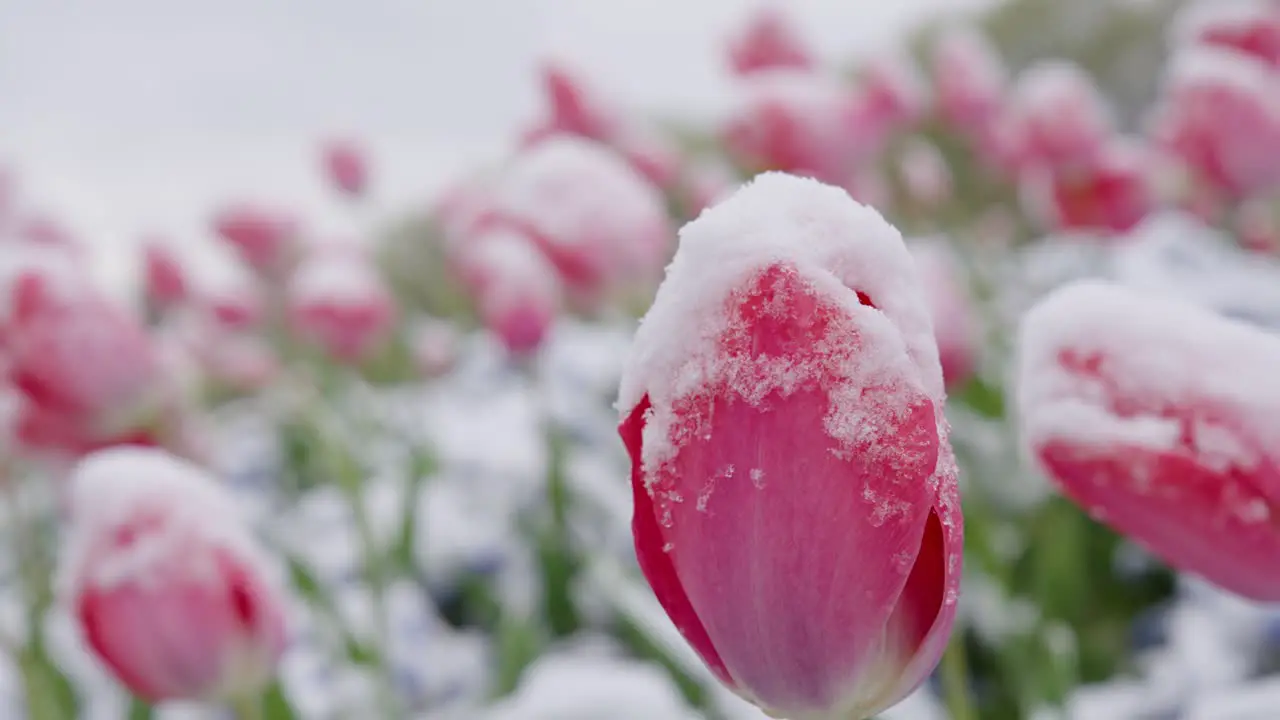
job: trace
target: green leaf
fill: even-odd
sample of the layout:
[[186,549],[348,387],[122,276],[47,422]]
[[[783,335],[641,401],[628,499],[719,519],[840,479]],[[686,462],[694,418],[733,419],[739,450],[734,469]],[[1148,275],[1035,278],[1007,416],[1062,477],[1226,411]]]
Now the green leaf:
[[321,583],[299,559],[285,555],[285,561],[292,586],[313,609],[324,617],[339,633],[348,659],[354,663],[367,666],[376,663],[376,654],[349,631],[341,615],[334,606],[328,593],[326,593]]
[[48,657],[41,642],[37,640],[26,647],[19,658],[19,665],[23,681],[28,713],[31,720],[65,720],[77,716],[79,703],[73,685]]
[[269,685],[264,694],[262,702],[263,714],[263,720],[297,720],[298,716],[278,680]]
[[153,716],[153,708],[137,697],[133,697],[130,701],[128,712],[126,716],[128,720],[150,720]]

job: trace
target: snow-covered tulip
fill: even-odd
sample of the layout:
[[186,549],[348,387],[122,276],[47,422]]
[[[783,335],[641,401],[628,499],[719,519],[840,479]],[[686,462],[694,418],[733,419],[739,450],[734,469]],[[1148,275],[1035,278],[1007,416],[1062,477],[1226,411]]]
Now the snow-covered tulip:
[[20,439],[32,448],[61,450],[75,453],[114,442],[157,441],[150,433],[163,431],[157,426],[164,400],[164,377],[154,344],[139,321],[98,294],[88,290],[63,297],[40,276],[21,276],[12,289],[12,314],[4,328],[7,354],[6,371],[10,382],[22,393]]
[[620,154],[640,173],[659,187],[667,188],[678,179],[681,160],[678,149],[662,135],[612,102],[563,61],[547,59],[541,67],[542,82],[549,108],[549,116],[525,135],[526,144],[535,144],[556,135],[567,134],[594,140],[611,147]]
[[1024,444],[1055,483],[1094,517],[1141,544],[1177,568],[1197,574],[1233,592],[1256,600],[1280,601],[1280,575],[1275,568],[1280,549],[1280,386],[1274,374],[1280,365],[1280,338],[1171,296],[1152,295],[1099,281],[1081,281],[1053,292],[1024,316],[1019,341],[1017,402]]
[[486,192],[484,210],[473,215],[472,228],[482,233],[495,228],[510,229],[532,240],[557,269],[572,300],[589,307],[626,285],[652,280],[668,257],[672,234],[663,195],[608,147],[582,138],[564,135],[546,140],[520,153]]
[[1254,56],[1280,69],[1280,6],[1272,0],[1200,0],[1187,6],[1174,21],[1172,35],[1176,43],[1199,43],[1231,48]]
[[1144,146],[1125,140],[1113,140],[1089,163],[1054,171],[1046,170],[1034,176],[1026,185],[1026,200],[1045,226],[1052,230],[1089,232],[1104,234],[1122,234],[1136,227],[1154,208],[1157,200],[1152,156]]
[[149,237],[144,243],[143,252],[143,281],[145,297],[149,304],[158,309],[164,309],[179,305],[186,301],[190,290],[186,270],[174,249],[167,241]]
[[1043,61],[1021,72],[1015,85],[1006,113],[1008,140],[1015,146],[1009,149],[1023,168],[1046,168],[1054,170],[1092,162],[1102,151],[1113,132],[1114,121],[1103,97],[1092,77],[1075,64],[1064,61]]
[[683,227],[679,249],[637,336],[620,385],[621,434],[632,461],[635,548],[644,574],[676,626],[722,683],[775,717],[832,720],[865,719],[900,701],[926,678],[944,651],[953,623],[960,576],[962,524],[937,349],[914,263],[896,229],[840,189],[808,179],[770,172]]
[[762,5],[750,16],[745,24],[728,40],[728,51],[730,64],[735,74],[744,75],[764,70],[780,68],[809,69],[815,65],[814,54],[786,13],[777,5]]
[[906,198],[916,207],[924,209],[935,209],[949,201],[953,192],[953,179],[950,167],[945,157],[936,145],[923,138],[916,137],[909,140],[903,146],[898,166],[901,188]]
[[267,276],[276,277],[290,263],[295,252],[299,229],[295,219],[279,211],[251,204],[239,204],[229,206],[218,212],[213,219],[213,228],[216,234],[232,246],[243,260],[256,271]]
[[1008,71],[998,52],[981,32],[970,26],[959,25],[947,28],[936,40],[932,49],[931,61],[937,112],[944,121],[963,132],[980,135],[986,132],[1001,108],[1008,83]]
[[396,317],[394,299],[370,257],[360,248],[335,247],[316,250],[298,266],[289,285],[288,300],[291,324],[297,334],[321,347],[332,357],[342,362],[357,363],[367,359],[388,336]]
[[324,145],[322,152],[323,167],[328,180],[338,191],[350,197],[360,197],[366,193],[369,180],[368,158],[363,148],[351,140],[333,140]]
[[720,130],[723,141],[736,162],[753,172],[775,170],[810,176],[831,184],[842,184],[847,181],[858,163],[876,152],[883,138],[882,129],[864,111],[861,94],[838,77],[804,70],[776,69],[751,74],[739,82],[738,95]]
[[860,70],[860,77],[863,111],[872,122],[887,132],[915,122],[924,114],[929,102],[925,80],[911,58],[901,53],[892,53],[871,58]]
[[976,311],[954,250],[941,239],[912,241],[910,248],[922,282],[922,288],[929,306],[943,374],[947,387],[960,387],[972,377],[976,366],[979,340]]
[[233,701],[251,697],[268,683],[286,643],[285,603],[280,583],[225,490],[203,469],[155,449],[114,448],[87,456],[76,468],[71,478],[70,527],[61,555],[61,593],[88,646],[128,690],[151,702],[174,700]]
[[1163,148],[1182,161],[1198,175],[1199,179],[1238,197],[1245,197],[1275,188],[1280,182],[1280,164],[1273,160],[1280,152],[1280,82],[1273,70],[1257,59],[1229,49],[1197,46],[1181,50],[1175,57],[1167,75],[1163,101],[1154,118],[1153,136]]
[[484,325],[513,355],[522,356],[533,352],[541,345],[556,317],[561,303],[562,283],[555,267],[527,236],[505,229],[498,229],[472,240],[465,252],[462,268]]

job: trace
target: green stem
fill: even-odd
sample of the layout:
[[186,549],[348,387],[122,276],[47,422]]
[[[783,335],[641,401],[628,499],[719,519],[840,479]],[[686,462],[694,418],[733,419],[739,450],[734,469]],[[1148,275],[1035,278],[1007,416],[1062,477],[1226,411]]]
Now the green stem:
[[978,716],[970,688],[968,668],[963,632],[958,630],[954,635],[942,659],[941,673],[946,705],[952,720],[977,720]]
[[255,693],[250,693],[239,698],[234,701],[234,710],[238,720],[264,720],[264,715],[261,697]]

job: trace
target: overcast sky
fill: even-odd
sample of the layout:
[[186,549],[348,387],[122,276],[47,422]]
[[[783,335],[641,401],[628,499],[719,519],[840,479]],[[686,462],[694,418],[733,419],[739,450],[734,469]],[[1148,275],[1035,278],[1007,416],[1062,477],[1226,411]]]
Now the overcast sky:
[[[423,202],[452,175],[503,150],[514,130],[536,115],[539,103],[533,73],[536,59],[550,52],[570,60],[631,106],[704,117],[712,115],[726,98],[721,38],[759,0],[225,0],[177,3],[170,0],[0,0],[0,164],[16,168],[31,201],[55,213],[104,252],[104,274],[116,277],[132,264],[126,250],[142,231],[161,231],[195,244],[207,243],[206,218],[218,201],[241,196],[283,202],[302,211],[320,232],[347,232],[361,223],[332,201],[316,174],[315,142],[326,135],[347,134],[366,140],[376,160],[377,202],[367,213]],[[973,7],[984,0],[791,0],[787,5],[818,47],[830,57],[846,57],[891,47],[909,25],[930,13]]]

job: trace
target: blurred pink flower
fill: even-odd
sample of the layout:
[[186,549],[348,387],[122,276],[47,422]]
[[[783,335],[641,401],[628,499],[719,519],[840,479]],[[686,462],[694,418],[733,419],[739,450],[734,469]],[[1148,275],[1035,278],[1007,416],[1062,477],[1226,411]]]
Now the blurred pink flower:
[[1114,124],[1111,111],[1092,77],[1076,65],[1063,61],[1044,61],[1023,71],[1018,78],[1005,112],[1003,131],[1009,134],[1003,139],[1011,145],[1005,149],[1012,156],[1015,171],[1043,169],[1056,170],[1076,165],[1091,165],[1112,136]]
[[780,68],[809,69],[815,65],[814,54],[786,13],[780,5],[761,5],[729,40],[728,51],[731,68],[738,74],[744,75],[760,71]]
[[950,167],[938,147],[922,137],[916,137],[909,140],[904,146],[899,161],[899,176],[905,196],[917,207],[925,209],[935,209],[951,200],[953,188],[953,180]]
[[998,51],[981,32],[971,26],[957,25],[948,28],[936,39],[932,49],[932,73],[937,111],[942,119],[962,132],[974,135],[981,135],[998,115],[1005,96],[1008,79],[1008,71]]
[[664,198],[659,191],[606,146],[573,136],[558,136],[520,152],[486,190],[481,210],[470,210],[464,236],[471,238],[495,228],[508,228],[532,241],[558,270],[570,300],[588,310],[615,292],[629,286],[650,282],[664,263],[673,239]]
[[484,326],[500,340],[510,353],[520,356],[532,353],[542,344],[559,311],[562,291],[560,275],[538,246],[527,237],[511,229],[495,228],[471,240],[464,249],[461,264]]
[[563,62],[548,60],[542,66],[543,87],[549,103],[549,117],[527,134],[524,141],[530,145],[563,134],[579,136],[608,145],[620,154],[640,173],[661,188],[669,188],[677,181],[681,162],[678,150],[669,140],[654,129],[610,102]]
[[929,104],[928,89],[924,79],[910,57],[897,53],[873,57],[862,66],[860,76],[860,88],[863,111],[887,133],[915,123],[925,114]]
[[300,263],[290,283],[288,299],[291,322],[296,333],[321,347],[332,357],[345,363],[358,363],[365,360],[387,340],[397,316],[395,301],[372,259],[361,247],[331,247],[316,250]]
[[634,501],[633,536],[641,570],[676,627],[719,680],[775,718],[868,718],[902,700],[925,680],[941,658],[954,622],[961,573],[963,528],[936,348],[916,269],[898,233],[875,212],[854,202],[841,189],[774,172],[760,177],[683,228],[676,257],[636,336],[619,392],[620,434],[630,455]]
[[33,448],[62,450],[74,453],[113,442],[160,442],[152,433],[165,407],[165,380],[154,345],[139,321],[94,292],[86,291],[60,297],[44,278],[30,274],[20,277],[12,289],[12,312],[5,327],[8,379],[22,394],[19,434],[22,441]]
[[977,325],[977,315],[955,251],[942,239],[917,240],[909,245],[921,280],[921,288],[928,304],[945,383],[948,388],[960,388],[972,377],[976,369],[980,338]]
[[1122,234],[1134,228],[1154,209],[1157,200],[1153,174],[1152,157],[1147,148],[1126,139],[1116,139],[1106,145],[1100,154],[1087,164],[1054,171],[1047,170],[1030,180],[1025,187],[1031,208],[1050,229],[1072,231],[1090,231],[1111,234]]
[[1230,48],[1252,55],[1275,67],[1280,67],[1280,6],[1273,0],[1201,0],[1188,5],[1173,22],[1173,39],[1181,43],[1200,43]]
[[1243,198],[1280,185],[1280,163],[1274,162],[1280,151],[1280,82],[1272,70],[1254,58],[1232,50],[1206,47],[1195,47],[1181,50],[1170,67],[1162,102],[1154,118],[1153,137],[1167,152],[1180,159],[1197,174],[1200,181],[1211,183],[1227,193]]
[[1148,295],[1119,285],[1084,280],[1055,291],[1024,315],[1020,331],[1017,400],[1022,437],[1038,462],[1064,493],[1095,517],[1182,570],[1195,573],[1235,593],[1260,601],[1280,601],[1280,575],[1274,571],[1280,555],[1280,528],[1275,520],[1280,499],[1280,385],[1273,380],[1280,363],[1280,338],[1254,327],[1227,319],[1173,296]]
[[264,322],[265,304],[260,287],[249,280],[243,282],[220,284],[205,289],[200,292],[197,302],[209,316],[224,328],[233,331],[245,331],[257,328]]
[[228,701],[256,695],[270,681],[286,643],[286,601],[280,583],[226,490],[202,468],[155,449],[116,448],[89,455],[75,469],[71,479],[70,530],[63,545],[60,568],[61,591],[88,646],[128,690],[151,703],[172,700]]
[[143,244],[143,283],[145,296],[148,302],[160,309],[181,305],[188,299],[190,291],[186,270],[174,249],[167,240],[155,238],[147,238]]
[[339,192],[351,197],[361,197],[367,192],[369,179],[368,157],[363,148],[353,141],[347,140],[331,140],[322,147],[323,166],[328,179]]
[[738,82],[738,97],[721,129],[721,136],[731,156],[751,173],[775,170],[810,176],[828,183],[842,185],[848,182],[859,164],[879,150],[884,138],[884,130],[865,110],[860,93],[838,77],[795,69],[777,69],[750,74]]
[[218,212],[213,219],[213,228],[220,237],[231,245],[245,262],[258,273],[268,277],[278,277],[294,259],[299,238],[299,226],[296,219],[279,211],[260,206],[244,203],[229,206]]

